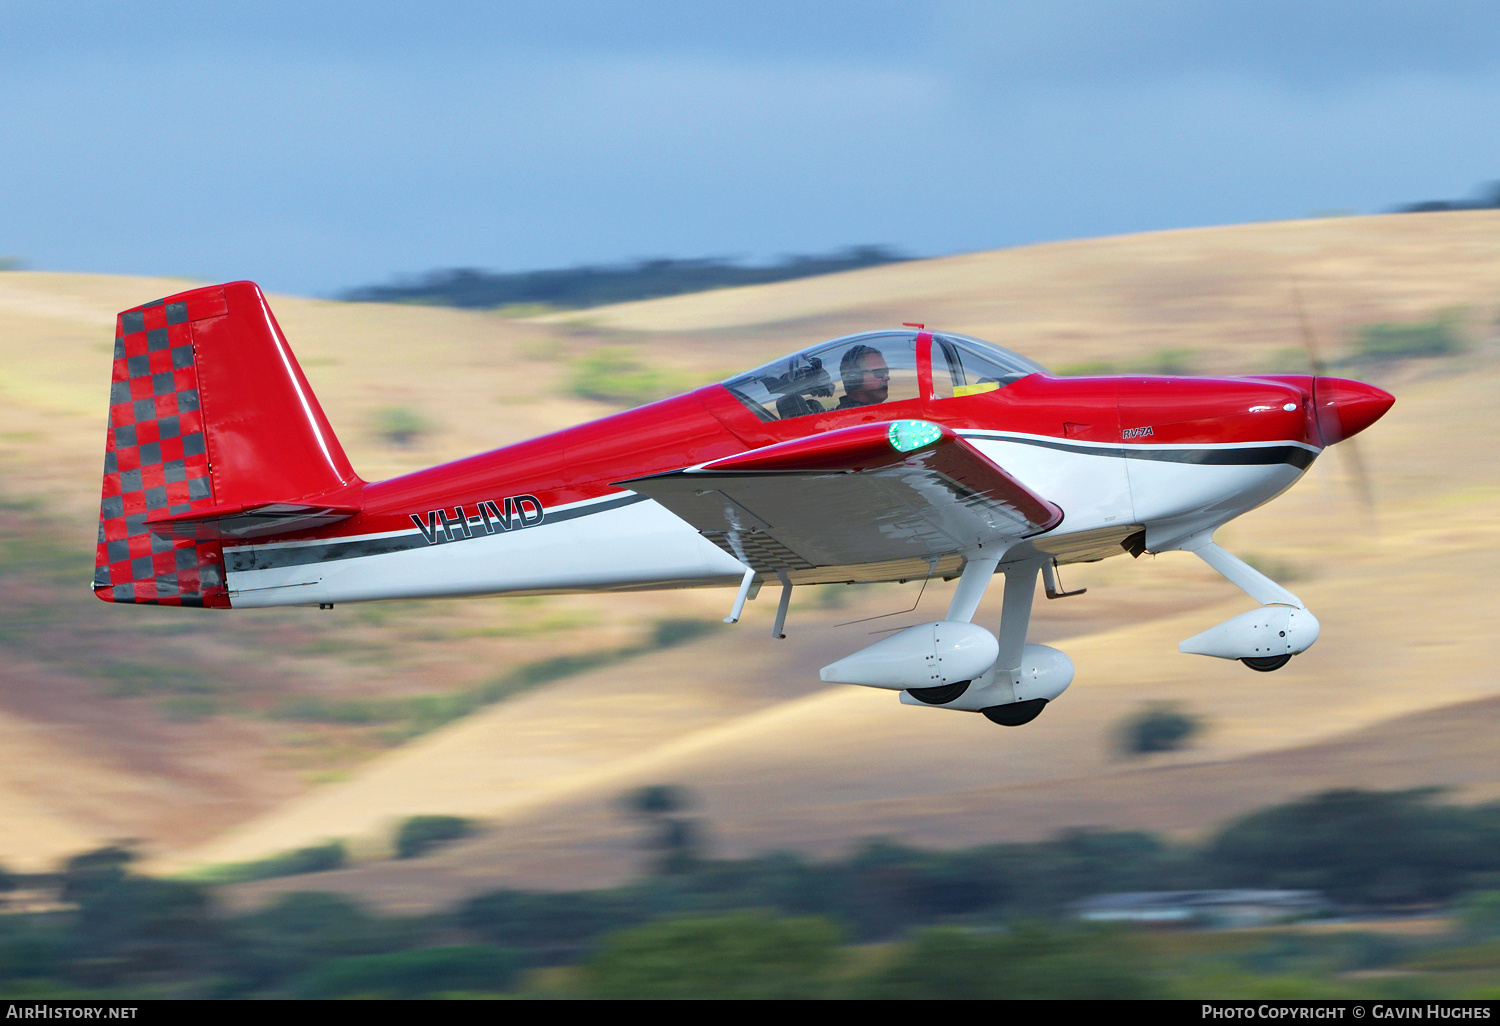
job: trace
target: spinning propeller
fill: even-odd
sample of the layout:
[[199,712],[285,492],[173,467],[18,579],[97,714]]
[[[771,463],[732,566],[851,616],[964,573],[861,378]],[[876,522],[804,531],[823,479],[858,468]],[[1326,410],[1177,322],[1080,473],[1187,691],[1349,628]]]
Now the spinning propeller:
[[1371,517],[1375,515],[1375,500],[1367,466],[1352,437],[1384,414],[1393,403],[1393,398],[1382,390],[1366,384],[1328,376],[1328,367],[1322,357],[1299,290],[1294,285],[1293,294],[1302,340],[1314,378],[1313,393],[1317,433],[1324,446],[1344,442],[1340,449],[1354,492]]

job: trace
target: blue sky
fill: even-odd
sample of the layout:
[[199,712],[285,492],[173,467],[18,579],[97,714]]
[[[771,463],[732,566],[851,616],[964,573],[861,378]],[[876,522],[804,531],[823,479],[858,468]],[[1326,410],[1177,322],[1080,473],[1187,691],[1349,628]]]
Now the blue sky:
[[870,242],[931,256],[1091,235],[1305,216],[1323,210],[1379,211],[1413,200],[1461,197],[1500,175],[1500,3],[1255,1],[793,2],[388,3],[0,0],[0,249],[39,269],[257,280],[271,289],[320,295],[443,266],[518,270],[655,256],[767,259]]

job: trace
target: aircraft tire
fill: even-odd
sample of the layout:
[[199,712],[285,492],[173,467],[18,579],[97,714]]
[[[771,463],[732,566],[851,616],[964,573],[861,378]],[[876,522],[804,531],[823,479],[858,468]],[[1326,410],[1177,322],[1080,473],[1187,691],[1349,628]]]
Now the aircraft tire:
[[970,679],[949,684],[931,687],[907,689],[910,694],[919,701],[931,705],[942,705],[953,701],[962,696],[967,690],[972,682]]
[[1245,657],[1239,660],[1250,669],[1260,672],[1271,672],[1279,669],[1287,664],[1291,658],[1290,653],[1277,656],[1267,657]]
[[1036,718],[1047,704],[1047,699],[1034,699],[1026,701],[991,707],[980,710],[987,719],[994,723],[1005,726],[1019,726],[1030,722]]

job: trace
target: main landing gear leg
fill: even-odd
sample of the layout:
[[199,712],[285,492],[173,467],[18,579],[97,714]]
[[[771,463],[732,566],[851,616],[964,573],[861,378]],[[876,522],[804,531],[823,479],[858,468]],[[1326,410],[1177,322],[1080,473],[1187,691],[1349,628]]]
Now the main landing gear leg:
[[1031,614],[1039,565],[1033,562],[1018,565],[1006,571],[1000,631],[998,635],[999,653],[996,664],[998,672],[1012,672],[1020,667]]
[[[1000,630],[998,634],[999,650],[993,674],[996,680],[1008,679],[1013,685],[1022,662],[1040,562],[1018,563],[1006,570]],[[967,562],[949,608],[947,619],[971,622],[986,588],[998,565],[998,559],[972,559]],[[1035,720],[1047,703],[1045,698],[990,707],[980,710],[987,719],[1000,725],[1017,726]]]
[[958,584],[955,589],[945,620],[958,622],[972,622],[973,618],[999,563],[998,558],[971,558],[966,561]]
[[[1021,666],[1040,563],[1026,563],[1006,571],[998,654],[995,674],[997,680],[1008,676],[1012,684],[1018,683],[1018,671]],[[1029,722],[1039,715],[1047,703],[1044,698],[984,708],[980,712],[993,723],[1006,726],[1018,726]]]

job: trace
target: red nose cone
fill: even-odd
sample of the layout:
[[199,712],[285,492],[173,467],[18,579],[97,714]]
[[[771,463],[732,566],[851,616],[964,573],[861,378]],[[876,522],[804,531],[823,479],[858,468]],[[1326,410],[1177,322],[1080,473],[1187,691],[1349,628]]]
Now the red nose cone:
[[1314,382],[1314,401],[1317,411],[1317,422],[1323,446],[1330,445],[1359,433],[1386,413],[1394,403],[1394,397],[1383,390],[1371,385],[1353,380],[1318,376]]

